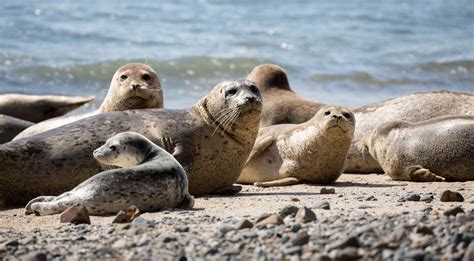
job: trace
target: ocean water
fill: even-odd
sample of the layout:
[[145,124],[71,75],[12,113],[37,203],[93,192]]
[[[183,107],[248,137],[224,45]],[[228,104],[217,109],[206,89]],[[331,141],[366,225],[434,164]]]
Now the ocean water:
[[159,74],[165,93],[165,108],[181,108],[191,106],[218,82],[225,79],[245,77],[255,65],[262,63],[276,63],[286,69],[292,88],[298,93],[310,99],[349,106],[353,108],[411,92],[437,90],[451,90],[474,92],[474,0],[390,1],[205,1],[16,1],[2,0],[0,4],[0,93],[14,92],[38,94],[96,95],[96,102],[90,106],[97,107],[105,95],[114,71],[124,63],[139,62],[150,64]]

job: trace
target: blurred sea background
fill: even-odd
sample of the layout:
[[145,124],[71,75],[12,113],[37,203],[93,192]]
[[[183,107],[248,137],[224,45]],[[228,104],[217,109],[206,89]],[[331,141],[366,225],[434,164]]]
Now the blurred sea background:
[[159,74],[164,90],[166,108],[182,108],[191,106],[221,80],[244,77],[257,65],[263,63],[275,63],[286,69],[292,87],[298,94],[313,100],[344,105],[354,108],[400,95],[419,91],[446,90],[474,92],[474,0],[388,1],[206,1],[20,1],[3,0],[0,4],[0,93],[15,92],[37,94],[96,95],[96,101],[91,107],[98,106],[107,92],[113,72],[124,63],[137,62],[150,64]]

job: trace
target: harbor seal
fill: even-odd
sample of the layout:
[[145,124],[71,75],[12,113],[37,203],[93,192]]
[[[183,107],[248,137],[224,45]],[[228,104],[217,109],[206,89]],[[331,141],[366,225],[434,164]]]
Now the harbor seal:
[[334,182],[341,175],[346,157],[351,143],[355,126],[354,114],[348,109],[338,106],[324,106],[317,112],[313,118],[303,124],[282,124],[261,128],[254,147],[237,183],[252,184],[264,187],[296,184],[302,181],[321,184],[328,184]]
[[37,123],[45,120],[63,115],[93,100],[95,96],[65,96],[43,95],[8,94],[2,94],[0,97],[0,114],[1,114],[28,121],[30,122]]
[[163,108],[163,94],[160,82],[156,73],[151,67],[145,64],[130,63],[122,66],[116,71],[112,79],[107,95],[99,108],[92,112],[76,115],[59,117],[44,121],[33,126],[20,133],[15,139],[19,139],[52,129],[93,115],[95,115],[107,112],[137,109],[156,108]]
[[264,101],[261,118],[260,127],[264,127],[277,124],[293,123],[294,124],[306,122],[311,119],[324,104],[309,100],[297,95],[290,87],[286,73],[281,67],[273,64],[262,64],[255,67],[247,77],[251,81],[255,82],[261,92]]
[[474,115],[474,94],[458,92],[436,91],[437,92],[416,93],[402,96],[379,103],[365,106],[354,110],[357,123],[352,144],[347,159],[346,173],[383,173],[382,168],[372,156],[366,151],[359,150],[358,146],[365,135],[370,133],[376,128],[382,124],[389,121],[400,120],[412,122],[417,122],[426,120],[437,117],[451,115]]
[[372,157],[378,161],[386,173],[394,180],[422,181],[474,181],[474,116],[464,116],[445,116],[414,123],[403,121],[391,121],[381,125],[362,139],[362,147],[368,150]]
[[73,188],[93,175],[102,170],[92,156],[93,150],[101,145],[114,133],[129,131],[140,133],[173,155],[188,173],[189,192],[195,196],[213,193],[232,185],[236,181],[253,146],[257,134],[262,103],[259,91],[255,84],[246,80],[222,81],[207,95],[200,100],[191,108],[180,110],[154,109],[132,110],[105,113],[89,117],[39,134],[0,145],[0,200],[6,205],[23,204],[40,195],[58,195]]
[[10,141],[19,133],[25,129],[33,125],[34,123],[23,120],[8,116],[0,114],[0,144]]
[[133,205],[143,212],[157,211],[163,208],[192,208],[194,204],[194,199],[188,192],[188,181],[185,171],[172,155],[156,145],[142,135],[134,132],[122,132],[107,140],[105,144],[94,151],[93,156],[102,164],[120,167],[120,169],[107,170],[93,176],[80,184],[70,191],[57,196],[42,196],[34,199],[27,204],[25,214],[31,214],[48,215],[60,213],[76,203],[83,203],[91,215],[99,215],[114,214]]

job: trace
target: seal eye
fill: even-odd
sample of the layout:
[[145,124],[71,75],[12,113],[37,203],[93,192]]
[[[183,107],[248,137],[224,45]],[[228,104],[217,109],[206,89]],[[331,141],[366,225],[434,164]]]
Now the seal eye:
[[237,89],[236,88],[232,88],[226,91],[226,96],[229,95],[235,95],[237,93]]
[[113,145],[108,148],[112,151],[115,151],[116,150],[116,146]]
[[325,110],[324,115],[326,115],[326,116],[331,114],[331,112],[330,111],[326,111]]
[[144,74],[142,77],[143,80],[148,81],[152,78],[151,77],[149,74]]
[[121,81],[122,80],[126,80],[128,77],[128,76],[124,74],[120,76]]
[[259,93],[259,90],[257,86],[253,85],[252,86],[251,84],[250,89],[253,93]]
[[351,117],[352,116],[348,113],[343,113],[343,115],[346,119],[350,119]]

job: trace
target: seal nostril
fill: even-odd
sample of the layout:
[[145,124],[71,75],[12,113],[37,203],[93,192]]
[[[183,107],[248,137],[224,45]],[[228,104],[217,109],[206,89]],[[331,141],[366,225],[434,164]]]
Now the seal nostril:
[[141,87],[140,86],[139,84],[136,84],[132,85],[132,90],[136,91],[137,90]]

